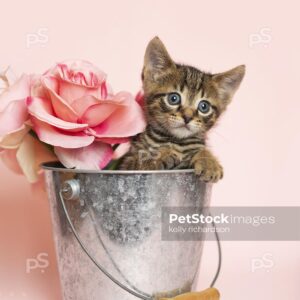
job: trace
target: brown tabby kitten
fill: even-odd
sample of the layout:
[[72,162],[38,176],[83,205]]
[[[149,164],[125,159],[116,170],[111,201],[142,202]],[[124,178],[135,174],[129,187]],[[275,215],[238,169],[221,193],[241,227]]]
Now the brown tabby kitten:
[[145,131],[134,138],[130,149],[121,162],[120,169],[133,170],[154,170],[188,168],[194,168],[200,179],[206,182],[215,182],[222,178],[223,170],[218,161],[205,146],[206,133],[216,122],[229,103],[244,77],[245,69],[244,64],[226,72],[217,74],[205,73],[193,67],[189,66],[176,64],[169,55],[165,47],[158,37],[154,37],[150,42],[146,50],[142,77],[145,96],[145,111],[148,126]]

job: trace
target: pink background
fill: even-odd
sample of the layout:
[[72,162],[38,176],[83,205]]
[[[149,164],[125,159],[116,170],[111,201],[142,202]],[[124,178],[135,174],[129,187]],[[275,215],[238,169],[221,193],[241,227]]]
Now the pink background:
[[[70,58],[80,58],[89,60],[108,73],[110,81],[115,90],[125,89],[135,93],[140,87],[140,75],[146,43],[157,34],[164,42],[175,60],[191,64],[208,71],[217,72],[226,70],[240,64],[247,64],[246,77],[232,104],[218,126],[210,133],[210,145],[225,167],[225,179],[214,187],[212,203],[216,205],[299,205],[299,117],[300,103],[298,94],[299,80],[299,2],[290,0],[282,1],[200,1],[165,0],[161,1],[130,0],[124,1],[39,1],[2,1],[0,24],[0,69],[10,64],[17,75],[23,72],[43,72],[55,62]],[[37,186],[30,187],[24,178],[14,175],[1,164],[0,203],[0,299],[60,300],[60,296],[47,201],[44,192]],[[299,300],[300,256],[300,242],[225,242],[223,246],[224,265],[217,285],[224,300],[280,299]],[[211,280],[216,267],[216,244],[208,241],[205,246],[199,288],[205,289]],[[41,253],[48,255],[49,266],[26,273],[26,260],[34,258]],[[251,265],[255,259],[262,259],[267,256],[272,260],[259,269],[252,270]]]

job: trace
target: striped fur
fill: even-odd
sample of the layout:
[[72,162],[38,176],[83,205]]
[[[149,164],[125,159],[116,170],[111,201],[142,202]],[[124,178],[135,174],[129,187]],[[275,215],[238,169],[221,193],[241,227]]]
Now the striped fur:
[[[223,170],[215,157],[205,148],[205,141],[207,132],[216,122],[231,100],[244,75],[245,67],[241,66],[224,73],[216,74],[205,73],[191,66],[176,64],[170,57],[165,47],[158,38],[154,38],[149,44],[146,51],[142,77],[145,96],[145,112],[148,124],[146,130],[134,138],[130,149],[121,162],[120,168],[128,170],[154,170],[165,169],[194,168],[202,180],[216,182],[223,176]],[[198,107],[200,102],[207,108],[208,104],[209,110],[204,112]],[[172,103],[174,96],[176,101],[180,98],[180,103],[176,104]]]

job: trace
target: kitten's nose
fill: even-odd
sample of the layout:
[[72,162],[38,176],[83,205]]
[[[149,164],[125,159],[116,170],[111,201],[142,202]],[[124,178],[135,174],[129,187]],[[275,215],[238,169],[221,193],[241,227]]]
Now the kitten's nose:
[[184,115],[183,114],[183,118],[186,125],[187,124],[191,121],[193,117],[192,116]]
[[182,116],[182,117],[184,120],[185,124],[187,124],[192,120],[193,116],[193,110],[191,108],[187,107],[185,108],[183,108],[181,112]]

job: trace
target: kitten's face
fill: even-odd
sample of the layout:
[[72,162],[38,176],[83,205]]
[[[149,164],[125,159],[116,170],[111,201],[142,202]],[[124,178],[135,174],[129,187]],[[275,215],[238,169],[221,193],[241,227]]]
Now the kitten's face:
[[146,109],[148,121],[151,125],[179,139],[183,139],[192,136],[204,136],[206,132],[213,126],[220,115],[225,109],[239,85],[244,75],[245,67],[241,66],[224,73],[214,75],[202,72],[195,68],[187,66],[175,64],[170,57],[161,41],[155,37],[149,44],[146,51],[144,68],[143,73],[143,85],[146,101]]

